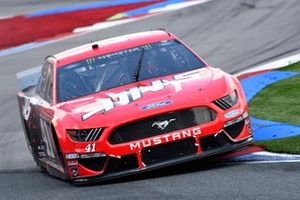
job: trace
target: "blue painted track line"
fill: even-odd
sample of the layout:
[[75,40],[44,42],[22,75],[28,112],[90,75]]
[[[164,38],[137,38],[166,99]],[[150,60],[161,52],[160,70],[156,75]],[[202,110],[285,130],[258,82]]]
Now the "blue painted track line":
[[260,91],[267,86],[271,84],[284,79],[289,78],[298,74],[300,74],[296,72],[280,71],[271,71],[266,73],[250,77],[240,81],[245,92],[247,102],[248,102]]
[[300,133],[300,126],[293,125],[276,122],[275,122],[253,118],[251,118],[252,126],[254,133],[254,139],[255,141],[266,140],[277,139],[289,137],[299,135]]
[[78,11],[90,9],[101,8],[112,6],[116,6],[130,4],[140,3],[147,2],[151,2],[155,0],[110,0],[112,1],[107,1],[95,3],[92,3],[83,5],[71,6],[67,6],[38,11],[25,15],[27,17],[35,17],[39,16],[55,14],[67,12]]
[[128,17],[132,17],[137,15],[141,15],[149,13],[150,10],[159,8],[164,7],[168,5],[170,5],[172,4],[185,2],[188,0],[166,0],[168,1],[158,3],[148,6],[136,9],[122,13],[124,14],[124,16]]
[[[256,141],[263,140],[277,139],[299,135],[300,133],[300,126],[292,125],[264,120],[252,118],[252,127],[254,132],[253,136]],[[245,92],[246,98],[248,102],[260,91],[267,86],[278,81],[292,77],[300,74],[300,73],[296,72],[282,71],[273,71],[258,75],[257,75],[240,81]]]

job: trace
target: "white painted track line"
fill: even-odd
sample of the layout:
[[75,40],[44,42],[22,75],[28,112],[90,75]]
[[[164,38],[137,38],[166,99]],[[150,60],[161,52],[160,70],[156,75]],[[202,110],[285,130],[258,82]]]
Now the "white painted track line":
[[252,73],[267,70],[269,70],[281,68],[289,65],[300,61],[300,54],[298,54],[284,58],[271,62],[258,66],[252,68],[248,70],[243,71],[234,75],[238,76],[243,75],[244,75],[248,73]]

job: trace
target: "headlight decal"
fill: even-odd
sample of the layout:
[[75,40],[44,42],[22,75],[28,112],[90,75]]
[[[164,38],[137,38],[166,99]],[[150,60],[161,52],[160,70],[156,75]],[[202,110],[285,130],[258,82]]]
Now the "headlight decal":
[[71,139],[78,142],[86,142],[95,141],[99,139],[103,131],[103,128],[94,128],[94,129],[76,130],[67,130],[67,132]]
[[226,110],[230,108],[236,104],[238,100],[238,97],[237,92],[235,89],[234,91],[227,95],[214,101],[213,103],[219,107],[224,110]]

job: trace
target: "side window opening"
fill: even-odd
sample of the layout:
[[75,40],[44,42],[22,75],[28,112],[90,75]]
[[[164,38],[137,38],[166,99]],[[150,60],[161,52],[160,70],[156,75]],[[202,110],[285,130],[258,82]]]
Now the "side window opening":
[[46,80],[48,69],[48,65],[49,65],[47,61],[46,64],[45,62],[42,68],[41,75],[37,85],[36,92],[39,96],[41,96],[43,92],[43,90],[45,86]]
[[43,66],[42,69],[41,76],[37,86],[36,92],[39,96],[50,104],[53,104],[53,65],[51,62],[47,61],[46,61]]
[[53,103],[53,80],[52,71],[49,71],[48,76],[47,82],[45,90],[44,99],[45,100],[50,104],[52,105]]

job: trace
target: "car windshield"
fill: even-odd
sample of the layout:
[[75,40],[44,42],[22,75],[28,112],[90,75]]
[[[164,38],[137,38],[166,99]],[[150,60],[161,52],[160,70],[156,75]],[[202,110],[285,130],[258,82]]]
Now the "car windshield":
[[206,65],[187,48],[177,40],[166,40],[124,50],[90,58],[66,65],[58,68],[58,102],[69,100],[82,96],[94,93],[138,81],[152,78],[196,69],[204,67]]

